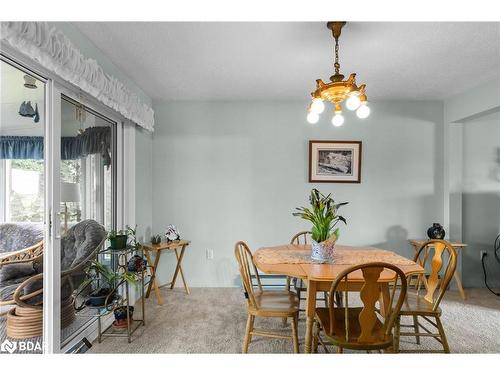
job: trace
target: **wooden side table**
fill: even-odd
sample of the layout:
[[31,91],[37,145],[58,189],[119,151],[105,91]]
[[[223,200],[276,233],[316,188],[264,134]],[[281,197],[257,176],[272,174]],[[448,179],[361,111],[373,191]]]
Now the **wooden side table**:
[[[186,248],[190,243],[190,241],[184,240],[177,240],[179,241],[166,242],[158,244],[143,244],[142,246],[151,271],[151,277],[146,294],[146,298],[149,298],[152,287],[154,289],[158,305],[163,304],[159,288],[170,285],[170,289],[173,289],[178,275],[180,273],[186,293],[191,294],[185,278],[182,267],[182,262]],[[171,282],[159,286],[156,280],[156,275],[160,258],[163,251],[171,251],[175,252],[177,262],[174,274]],[[155,255],[154,264],[151,259],[151,252]]]
[[[455,280],[462,300],[465,300],[466,298],[465,292],[463,288],[461,280],[461,276],[458,270],[456,268],[454,275]],[[415,251],[416,254],[422,245],[422,244],[429,240],[422,240],[410,239],[409,241],[412,246],[414,247]],[[454,242],[450,242],[452,246],[456,249],[457,253],[457,257],[461,250],[467,246],[466,244],[462,243]]]

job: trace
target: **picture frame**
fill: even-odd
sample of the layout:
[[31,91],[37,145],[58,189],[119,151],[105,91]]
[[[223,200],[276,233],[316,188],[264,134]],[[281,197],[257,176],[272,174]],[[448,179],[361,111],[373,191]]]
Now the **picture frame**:
[[343,141],[327,140],[309,140],[309,182],[351,183],[361,183],[362,141]]

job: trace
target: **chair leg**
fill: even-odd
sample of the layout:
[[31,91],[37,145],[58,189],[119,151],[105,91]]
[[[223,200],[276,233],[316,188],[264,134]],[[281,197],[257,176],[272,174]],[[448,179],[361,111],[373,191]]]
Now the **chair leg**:
[[298,307],[300,311],[301,297],[301,291],[302,290],[298,289],[296,291],[298,299],[299,305],[299,307]]
[[317,321],[314,322],[313,335],[313,353],[317,353],[318,345],[320,330],[319,322]]
[[340,354],[344,353],[343,352],[343,348],[339,346],[337,349],[337,353]]
[[291,278],[288,276],[286,276],[286,290],[289,291],[290,291],[291,282]]
[[324,297],[325,307],[327,308],[329,307],[328,298],[328,292],[324,291]]
[[400,317],[398,316],[395,322],[393,340],[393,349],[395,354],[400,352],[399,351],[400,331]]
[[414,331],[416,334],[416,344],[420,345],[420,341],[419,330],[418,316],[416,315],[414,315],[413,318]]
[[335,292],[335,301],[337,305],[337,307],[342,307],[343,303],[342,293],[340,292]]
[[293,316],[292,326],[293,344],[294,353],[299,353],[299,349],[298,332],[298,313]]
[[442,323],[440,319],[437,315],[436,320],[441,340],[445,353],[450,353],[450,349],[447,340]]
[[252,336],[251,333],[253,330],[253,326],[255,317],[252,314],[248,314],[248,318],[247,321],[245,334],[243,344],[243,353],[248,353],[248,348],[251,341]]

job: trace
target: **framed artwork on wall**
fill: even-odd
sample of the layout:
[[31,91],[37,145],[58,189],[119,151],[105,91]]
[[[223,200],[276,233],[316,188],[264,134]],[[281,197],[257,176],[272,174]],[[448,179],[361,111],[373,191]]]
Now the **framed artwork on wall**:
[[339,141],[317,140],[309,140],[309,182],[357,183],[361,183],[361,171],[362,141]]

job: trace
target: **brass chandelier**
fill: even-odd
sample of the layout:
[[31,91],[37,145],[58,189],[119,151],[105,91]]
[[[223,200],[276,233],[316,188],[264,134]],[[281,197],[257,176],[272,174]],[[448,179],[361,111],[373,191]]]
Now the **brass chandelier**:
[[312,124],[318,123],[319,118],[319,114],[323,112],[325,108],[324,101],[328,101],[332,103],[334,107],[334,115],[331,121],[334,126],[342,126],[344,122],[344,118],[342,115],[342,103],[345,101],[346,108],[353,111],[355,110],[358,117],[362,119],[367,118],[370,113],[370,109],[367,105],[367,97],[365,91],[367,85],[364,84],[357,86],[355,81],[356,73],[351,73],[348,78],[344,81],[344,75],[340,73],[339,54],[339,39],[342,28],[347,22],[328,22],[327,26],[332,32],[335,42],[335,62],[334,64],[335,74],[330,77],[331,82],[325,83],[320,79],[316,79],[316,90],[311,93],[312,101],[308,109],[307,121]]

